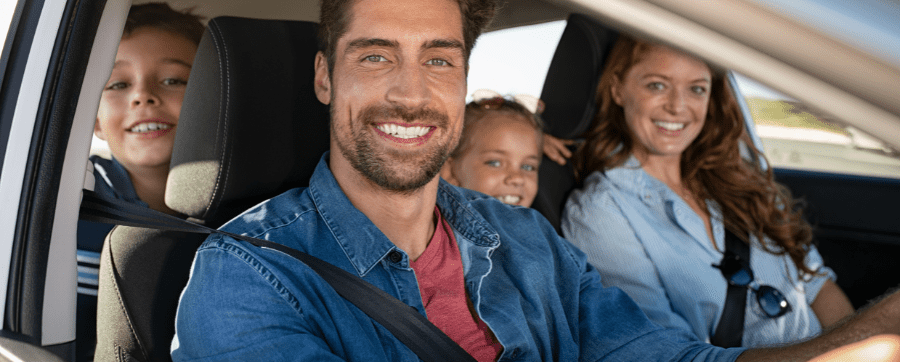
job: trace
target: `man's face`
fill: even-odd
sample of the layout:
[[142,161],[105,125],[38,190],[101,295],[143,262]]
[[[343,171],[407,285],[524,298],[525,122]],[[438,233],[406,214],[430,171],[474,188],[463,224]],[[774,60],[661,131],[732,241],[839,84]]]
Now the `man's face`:
[[356,172],[385,190],[410,193],[433,180],[448,156],[458,143],[463,123],[466,76],[461,16],[458,4],[453,0],[395,1],[360,0],[350,9],[351,20],[344,35],[337,42],[333,72],[329,75],[325,58],[319,53],[316,65],[316,93],[321,102],[331,105],[331,133],[332,151],[332,170],[338,175],[343,167],[352,167]]

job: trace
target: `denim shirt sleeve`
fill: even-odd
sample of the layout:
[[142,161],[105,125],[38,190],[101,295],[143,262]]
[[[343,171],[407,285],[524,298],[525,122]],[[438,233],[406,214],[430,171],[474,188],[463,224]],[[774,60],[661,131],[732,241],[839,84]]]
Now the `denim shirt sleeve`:
[[[278,288],[279,284],[277,279],[268,268],[235,244],[231,238],[214,235],[197,251],[190,281],[180,298],[191,303],[180,303],[176,325],[176,336],[171,345],[173,361],[247,361],[256,360],[279,361],[305,360],[314,361],[341,361],[342,359],[332,353],[321,338],[317,337],[300,307],[300,302],[285,288]],[[237,289],[241,295],[233,295]]]
[[647,254],[642,243],[638,239],[633,228],[609,194],[595,189],[601,186],[597,182],[584,190],[575,190],[567,202],[562,220],[562,229],[565,237],[582,250],[587,256],[589,262],[598,269],[603,277],[603,284],[607,286],[617,286],[623,290],[641,306],[650,320],[665,327],[677,328],[689,331],[693,329],[687,320],[673,310],[656,266]]

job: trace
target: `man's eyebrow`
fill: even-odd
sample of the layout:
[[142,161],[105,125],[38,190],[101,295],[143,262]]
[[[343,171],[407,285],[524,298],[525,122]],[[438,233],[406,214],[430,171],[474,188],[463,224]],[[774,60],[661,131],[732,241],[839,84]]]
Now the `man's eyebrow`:
[[362,38],[360,39],[356,39],[349,42],[346,50],[349,52],[357,49],[375,46],[381,47],[398,48],[400,44],[396,41],[389,40],[377,38]]
[[426,42],[422,47],[423,49],[436,48],[446,48],[457,49],[463,52],[464,46],[460,41],[449,39],[438,39],[432,40]]

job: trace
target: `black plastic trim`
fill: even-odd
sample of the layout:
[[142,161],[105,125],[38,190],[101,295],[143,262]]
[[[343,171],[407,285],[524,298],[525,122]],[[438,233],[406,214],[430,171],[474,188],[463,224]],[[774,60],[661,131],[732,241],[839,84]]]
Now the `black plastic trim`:
[[0,169],[2,169],[14,113],[28,58],[37,26],[44,0],[19,0],[16,6],[0,58]]
[[[23,0],[16,6],[16,13],[10,25],[10,34],[7,38],[3,54],[5,63],[4,76],[5,81],[0,89],[0,151],[4,156],[8,144],[9,134],[18,98],[31,48],[43,6],[44,0]],[[14,267],[11,263],[7,287],[7,299],[3,330],[12,330],[11,326],[18,324],[18,316],[8,312],[12,310],[18,310],[18,298],[14,297],[19,289],[19,279],[15,274]],[[0,170],[3,165],[3,157],[0,157]],[[13,255],[18,254],[14,245]]]
[[[5,329],[24,336],[29,341],[40,345],[42,332],[42,313],[46,273],[54,218],[61,173],[73,119],[94,40],[106,0],[70,0],[66,5],[52,54],[34,130],[19,208],[19,218],[15,232],[8,290]],[[71,353],[70,348],[62,346],[56,353]]]

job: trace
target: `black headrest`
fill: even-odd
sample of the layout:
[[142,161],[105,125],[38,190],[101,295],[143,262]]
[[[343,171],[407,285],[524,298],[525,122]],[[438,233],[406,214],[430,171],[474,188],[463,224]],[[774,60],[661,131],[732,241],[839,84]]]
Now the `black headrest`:
[[606,57],[618,37],[618,33],[581,14],[571,14],[551,62],[540,97],[546,106],[542,117],[546,123],[546,132],[557,137],[568,139],[576,138],[588,128],[596,112],[596,90]]
[[[596,101],[596,90],[607,56],[618,36],[616,32],[583,15],[571,14],[556,50],[546,77],[541,97],[546,106],[542,117],[545,122],[545,132],[563,139],[576,139],[590,126],[597,110]],[[559,165],[545,156],[539,170],[539,190],[532,207],[542,213],[559,232],[562,210],[569,194],[576,184],[571,160],[564,166]]]
[[170,208],[215,226],[259,202],[291,188],[306,185],[321,155],[329,146],[328,108],[317,100],[313,90],[314,60],[317,49],[315,22],[263,20],[229,17],[219,17],[211,20],[198,48],[187,87],[177,129],[166,193],[166,203]]

